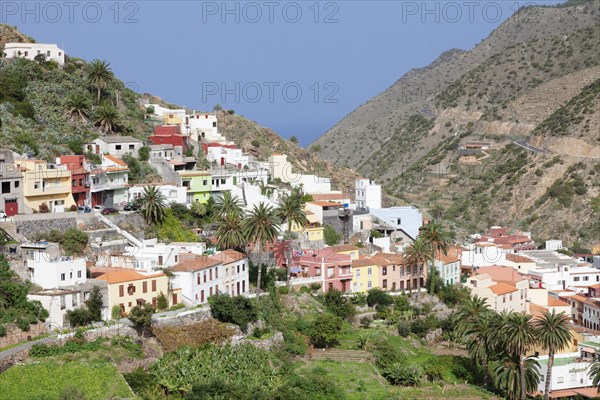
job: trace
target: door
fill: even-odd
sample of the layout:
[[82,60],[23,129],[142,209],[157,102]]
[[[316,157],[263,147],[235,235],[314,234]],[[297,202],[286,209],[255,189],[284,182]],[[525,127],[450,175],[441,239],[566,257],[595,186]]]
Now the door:
[[17,214],[18,214],[18,204],[17,199],[5,199],[4,210],[4,211],[8,217],[11,217]]
[[220,161],[220,165],[223,166],[225,165],[225,158],[223,157],[221,157]]

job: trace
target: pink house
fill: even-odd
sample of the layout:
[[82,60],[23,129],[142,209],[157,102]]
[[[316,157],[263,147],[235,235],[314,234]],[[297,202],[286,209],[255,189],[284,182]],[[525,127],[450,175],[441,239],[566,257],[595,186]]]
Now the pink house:
[[323,249],[311,254],[303,255],[294,258],[294,265],[301,270],[299,272],[300,277],[320,277],[323,291],[334,289],[344,292],[351,292],[351,283],[353,275],[352,270],[352,258],[350,254],[342,254],[334,253],[329,249]]

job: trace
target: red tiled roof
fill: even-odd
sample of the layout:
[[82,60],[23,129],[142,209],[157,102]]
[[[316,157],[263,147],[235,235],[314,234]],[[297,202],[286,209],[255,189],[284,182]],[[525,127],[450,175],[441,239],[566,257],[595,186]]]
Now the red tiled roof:
[[477,274],[485,274],[489,275],[492,280],[496,282],[514,283],[525,279],[524,276],[519,273],[514,269],[510,267],[496,266],[491,266],[489,267],[482,267],[477,270]]
[[161,273],[152,275],[144,275],[137,272],[133,270],[125,269],[120,270],[122,271],[114,271],[108,272],[97,277],[96,279],[103,280],[107,281],[110,284],[126,282],[161,277],[166,275]]
[[312,204],[323,207],[331,207],[335,206],[337,207],[341,207],[341,204],[333,202],[325,201],[312,201],[307,204]]
[[533,263],[534,261],[527,257],[516,254],[510,253],[506,255],[506,259],[512,262],[517,263]]
[[500,295],[508,293],[517,291],[517,289],[515,286],[507,284],[503,282],[501,282],[489,287],[492,291],[494,293],[497,295]]
[[118,165],[127,167],[127,164],[119,158],[111,155],[109,154],[105,154],[104,157]]
[[188,259],[186,259],[173,266],[172,269],[175,272],[191,272],[201,270],[207,268],[216,266],[222,263],[220,260],[209,257],[204,255]]

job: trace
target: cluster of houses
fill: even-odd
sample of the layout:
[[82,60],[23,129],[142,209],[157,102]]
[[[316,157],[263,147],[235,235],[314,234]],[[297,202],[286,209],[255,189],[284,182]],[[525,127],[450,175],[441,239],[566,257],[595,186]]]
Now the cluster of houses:
[[[590,361],[600,349],[600,258],[589,255],[568,256],[560,252],[563,244],[558,240],[548,241],[542,251],[527,232],[515,232],[502,227],[493,227],[481,235],[473,235],[467,243],[451,246],[446,254],[437,254],[432,265],[409,263],[403,250],[415,240],[421,227],[430,221],[414,206],[383,207],[381,186],[368,179],[356,180],[353,193],[333,189],[329,178],[295,172],[285,154],[272,154],[267,161],[258,161],[220,134],[216,114],[169,109],[157,104],[145,104],[157,126],[147,141],[127,136],[100,137],[85,145],[86,151],[101,161],[93,165],[84,155],[62,155],[53,164],[0,149],[0,210],[7,217],[44,212],[55,213],[104,207],[121,208],[142,195],[144,186],[155,185],[169,202],[182,204],[205,203],[227,191],[238,197],[248,210],[260,202],[275,206],[293,187],[312,197],[304,204],[307,222],[304,226],[290,225],[293,238],[283,236],[289,227],[282,223],[280,239],[269,247],[274,265],[288,269],[292,287],[319,283],[323,291],[336,289],[346,293],[364,293],[374,288],[392,292],[414,292],[425,287],[428,274],[435,268],[446,285],[463,284],[497,311],[515,311],[538,315],[545,310],[558,310],[570,316],[574,340],[571,345],[557,356],[552,377],[553,398],[584,395],[592,384],[587,376]],[[28,296],[40,301],[50,314],[48,324],[58,328],[67,323],[66,312],[82,306],[93,287],[100,287],[105,298],[104,319],[110,319],[116,310],[124,316],[136,305],[147,303],[156,305],[159,297],[164,296],[170,306],[182,304],[191,308],[205,303],[215,294],[248,295],[250,291],[248,256],[234,250],[218,251],[202,242],[180,243],[159,243],[156,239],[140,241],[124,233],[130,245],[121,253],[99,252],[96,261],[63,256],[57,243],[27,242],[21,244],[21,256],[30,280],[42,289]],[[128,154],[137,158],[144,147],[148,147],[149,161],[163,181],[130,185],[128,164],[121,159]],[[6,44],[5,55],[32,58],[43,53],[60,63],[64,61],[64,53],[57,49],[34,44]],[[489,147],[489,143],[466,143],[461,150],[464,163],[477,162],[476,157]],[[329,246],[324,242],[326,225],[339,232],[345,244]],[[208,164],[200,166],[197,157],[200,151]]]

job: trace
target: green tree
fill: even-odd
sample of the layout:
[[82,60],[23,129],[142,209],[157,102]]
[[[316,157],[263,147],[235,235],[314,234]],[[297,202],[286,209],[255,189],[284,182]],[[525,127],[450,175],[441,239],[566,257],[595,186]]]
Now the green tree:
[[323,297],[323,302],[327,310],[332,314],[344,319],[348,319],[349,320],[353,318],[355,314],[355,310],[354,306],[350,300],[344,296],[342,292],[335,289],[331,289],[326,292]]
[[[414,278],[413,273],[414,269],[413,265],[416,265],[417,273],[417,294],[420,294],[422,284],[421,269],[425,270],[429,262],[432,262],[432,253],[430,244],[420,237],[417,237],[417,239],[405,249],[404,256],[408,265],[408,267],[411,271],[411,281],[414,282]],[[412,288],[414,285],[411,285],[411,290]]]
[[[254,243],[255,247],[259,254],[258,261],[258,265],[261,265],[262,254],[267,244],[276,240],[279,229],[277,222],[277,213],[273,207],[260,202],[259,204],[254,206],[253,210],[249,213],[244,224],[244,235],[249,242]],[[260,292],[261,272],[262,268],[258,268],[258,272],[256,293],[258,302]]]
[[[291,235],[292,225],[295,225],[301,228],[305,226],[308,222],[304,209],[304,205],[302,202],[301,194],[294,194],[283,196],[280,202],[279,207],[277,210],[277,214],[282,224],[286,221],[287,225],[288,239]],[[286,254],[287,259],[286,260],[287,273],[286,279],[288,288],[290,288],[290,270],[292,262],[291,257],[291,249],[287,249]]]
[[67,109],[65,113],[71,120],[76,121],[87,122],[90,114],[92,105],[90,100],[88,96],[84,93],[77,92],[72,94],[67,97],[65,105]]
[[489,370],[488,363],[495,353],[495,345],[493,332],[496,328],[495,319],[495,314],[489,311],[485,311],[475,315],[471,320],[465,329],[463,338],[468,350],[470,357],[481,365],[483,372],[483,383],[487,388],[488,382]]
[[238,215],[234,213],[226,214],[217,221],[217,229],[216,233],[217,239],[217,245],[222,249],[240,249],[246,244],[246,238],[244,234],[244,226],[242,218]]
[[117,129],[120,117],[118,109],[112,104],[107,102],[104,102],[94,110],[93,117],[94,124],[99,127],[102,132],[106,134],[114,133]]
[[101,321],[102,317],[103,297],[100,289],[98,286],[94,286],[90,293],[88,300],[84,301],[90,313],[90,315],[93,321]]
[[536,390],[539,382],[539,363],[532,357],[528,357],[521,360],[520,357],[512,355],[505,358],[499,361],[495,361],[492,366],[492,372],[494,376],[495,385],[504,392],[509,400],[523,399],[522,393],[532,392]]
[[600,354],[597,353],[594,361],[591,365],[590,368],[590,372],[589,370],[588,375],[592,380],[592,385],[597,388],[599,393],[600,393]]
[[166,310],[169,306],[168,304],[168,300],[165,294],[161,291],[157,297],[157,302],[156,302],[158,311],[159,310],[162,311]]
[[534,324],[536,331],[537,340],[542,347],[547,350],[549,356],[545,383],[544,400],[548,400],[549,396],[552,373],[552,368],[556,351],[561,351],[569,345],[572,339],[572,335],[569,326],[569,318],[563,313],[556,313],[553,308],[551,311],[544,311],[541,317],[535,320]]
[[143,162],[149,160],[151,148],[148,146],[144,146],[140,148],[138,152],[138,156],[139,160]]
[[507,351],[511,360],[519,360],[519,377],[518,381],[520,390],[520,400],[526,399],[529,386],[526,380],[527,353],[529,352],[536,342],[536,329],[533,323],[533,318],[531,315],[512,312],[505,318],[499,331],[503,342],[503,346]]
[[[435,261],[438,255],[447,255],[451,239],[451,234],[440,224],[435,222],[431,222],[424,226],[418,235],[428,244],[432,251],[431,260],[431,266],[432,270],[435,269]],[[432,279],[430,283],[429,292],[430,294],[434,294],[434,290],[435,280]]]
[[113,78],[113,74],[109,63],[105,61],[94,59],[89,65],[88,78],[91,84],[96,87],[97,91],[97,102],[100,103],[101,91],[102,89],[107,87],[111,82]]
[[222,218],[227,215],[231,214],[239,216],[241,219],[244,215],[244,211],[242,207],[242,204],[238,197],[233,195],[230,191],[226,191],[215,201],[214,210],[214,215],[218,218]]
[[312,343],[316,346],[323,346],[327,347],[337,342],[341,333],[343,322],[341,318],[328,313],[324,313],[317,316],[310,329],[309,336]]
[[387,307],[395,302],[392,296],[380,289],[376,288],[373,288],[368,291],[367,299],[367,303],[369,307],[380,306]]
[[243,296],[238,296],[232,297],[227,294],[219,294],[209,297],[209,303],[211,307],[211,316],[221,322],[228,323],[232,323],[238,325],[244,332],[247,330],[248,324],[257,320],[258,314],[256,307],[249,299]]
[[327,245],[332,246],[337,245],[341,241],[342,237],[341,233],[337,232],[331,225],[325,224],[324,227],[324,240]]
[[141,199],[142,207],[142,212],[148,224],[156,224],[162,222],[165,218],[166,205],[165,204],[165,197],[160,192],[158,188],[154,186],[146,186],[143,190],[142,201]]
[[135,323],[138,328],[141,328],[142,332],[141,331],[142,337],[146,330],[151,326],[152,322],[152,316],[155,311],[155,307],[148,303],[144,303],[141,305],[137,305],[132,308],[129,313],[128,319]]
[[68,228],[61,236],[59,241],[66,255],[82,255],[87,247],[89,239],[88,234],[76,228]]
[[298,144],[299,141],[298,141],[297,137],[293,135],[294,136],[291,136],[289,140],[291,140],[289,141],[295,144]]

